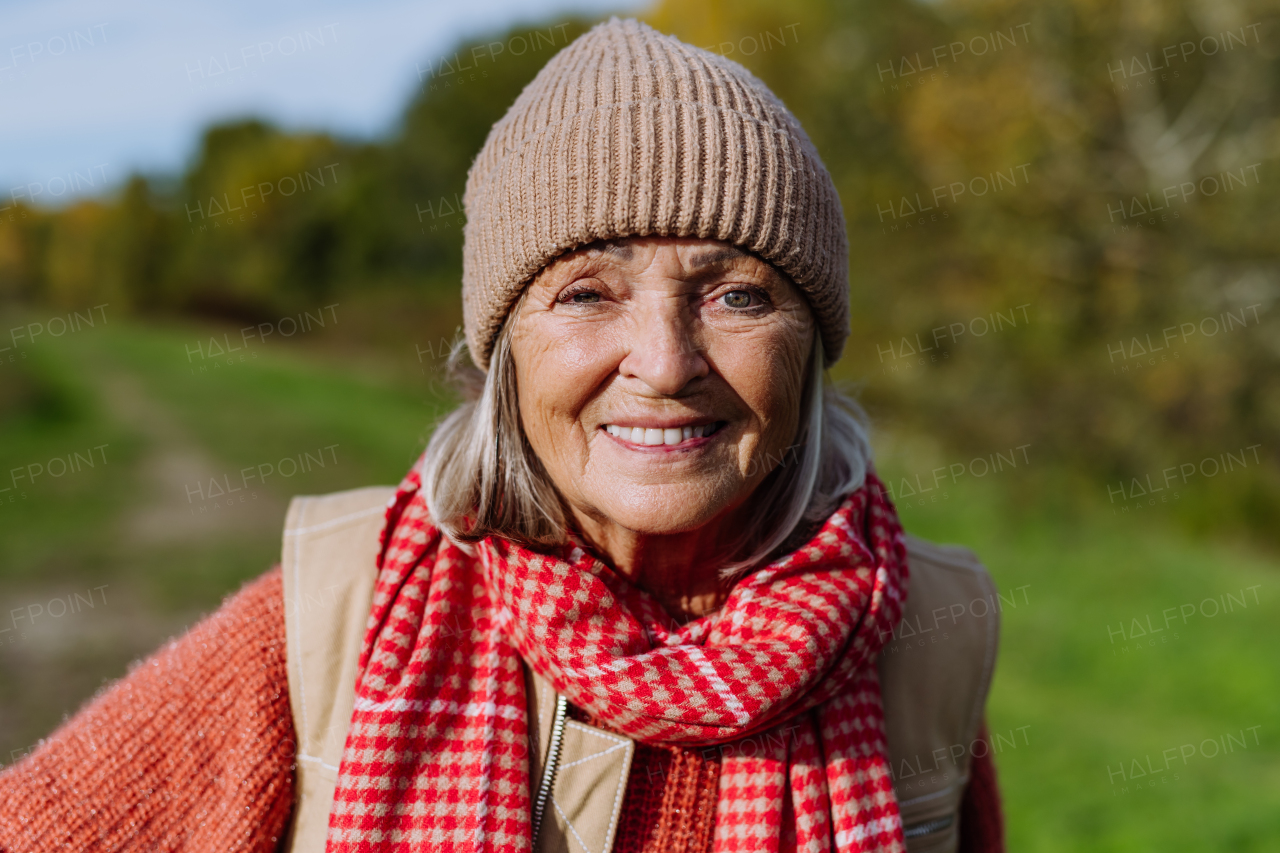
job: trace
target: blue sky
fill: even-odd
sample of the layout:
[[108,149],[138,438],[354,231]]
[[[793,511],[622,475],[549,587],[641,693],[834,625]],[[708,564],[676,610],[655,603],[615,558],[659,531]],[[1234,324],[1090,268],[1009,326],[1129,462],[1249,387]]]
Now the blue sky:
[[640,11],[646,4],[632,0],[437,0],[362,2],[347,0],[221,0],[217,3],[186,3],[155,0],[0,0],[0,203],[33,196],[37,202],[56,203],[119,183],[130,171],[177,172],[193,153],[201,130],[212,121],[250,114],[265,116],[288,127],[309,127],[368,137],[393,127],[418,80],[418,71],[437,61],[461,37],[488,33],[518,22],[539,22],[570,11],[594,15]]

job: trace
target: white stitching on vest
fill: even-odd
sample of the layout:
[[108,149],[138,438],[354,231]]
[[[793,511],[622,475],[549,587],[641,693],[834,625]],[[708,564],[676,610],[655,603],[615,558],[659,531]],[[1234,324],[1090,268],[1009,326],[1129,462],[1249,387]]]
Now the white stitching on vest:
[[[632,740],[623,736],[617,736],[583,724],[576,721],[568,721],[567,726],[601,738],[616,741],[617,745],[594,755],[562,766],[562,770],[620,749],[626,749]],[[608,822],[608,833],[606,837],[605,850],[610,850],[628,780],[627,775],[628,767],[624,757],[623,765],[619,771],[614,802]],[[574,833],[575,837],[579,836],[565,817],[566,823]],[[563,813],[557,804],[557,810],[563,817]],[[590,850],[583,843],[583,850]],[[554,795],[551,801],[555,804]],[[577,839],[582,843],[581,837]]]
[[608,825],[609,829],[606,836],[605,845],[606,850],[612,849],[621,807],[629,778],[630,767],[624,756],[623,766],[620,771],[616,794]]
[[630,739],[623,736],[615,735],[573,720],[568,720],[567,726],[583,732],[625,745]]
[[[298,527],[284,530],[284,535],[303,535],[337,526],[349,521],[386,511],[386,507],[376,507],[352,513],[309,527]],[[305,502],[310,502],[310,498],[298,498]]]
[[564,770],[612,753],[620,749],[626,749],[626,743],[618,743],[616,745],[587,757],[562,765],[560,769]]
[[551,801],[556,810],[564,821],[566,825],[583,850],[591,853],[590,849],[585,843],[581,837],[577,832],[576,829],[560,807],[557,801],[552,796]]
[[[310,732],[307,721],[305,686],[303,678],[302,655],[299,653],[297,662],[298,674],[298,689],[302,722],[303,737],[309,741]],[[301,585],[300,570],[300,560],[301,542],[292,542],[293,552],[293,567],[295,595],[300,594]],[[300,498],[298,518],[300,522],[305,518],[307,508],[312,501],[308,498]],[[309,529],[307,527],[294,528],[299,532],[304,532]],[[298,618],[302,618],[299,612]],[[298,752],[301,756],[301,748]],[[287,536],[289,531],[285,531]]]
[[331,770],[336,773],[340,770],[338,767],[326,763],[321,759],[313,756],[301,755],[300,753],[297,757],[298,760],[305,761],[314,762],[327,769]]

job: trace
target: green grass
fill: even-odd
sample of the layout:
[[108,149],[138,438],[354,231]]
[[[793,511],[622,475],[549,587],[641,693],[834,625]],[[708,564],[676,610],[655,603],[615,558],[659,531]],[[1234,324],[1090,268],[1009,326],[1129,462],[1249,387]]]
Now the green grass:
[[[1280,667],[1275,628],[1280,613],[1277,563],[1245,547],[1190,541],[1161,516],[1112,516],[1106,505],[1057,516],[1013,503],[1003,482],[950,486],[946,501],[901,509],[905,527],[921,536],[971,546],[989,568],[1009,603],[1003,608],[1001,651],[987,713],[992,733],[1006,732],[1006,746],[997,757],[1012,851],[1280,850],[1280,827],[1275,804],[1280,785]],[[1197,746],[1195,756],[1173,758],[1169,771],[1126,780],[1135,760],[1161,769],[1164,749]],[[897,474],[918,468],[890,458],[884,469]],[[1008,731],[1029,725],[1015,749],[1008,746]],[[1230,754],[1202,742],[1234,737]],[[1231,613],[1206,602],[1232,593]]]
[[[32,348],[0,369],[0,487],[12,487],[0,495],[0,764],[48,732],[105,681],[121,676],[130,663],[217,606],[221,599],[279,559],[281,529],[288,497],[380,483],[396,484],[415,458],[443,404],[431,374],[423,375],[410,347],[401,359],[329,352],[321,339],[294,346],[257,346],[252,360],[232,364],[189,361],[185,347],[212,332],[208,328],[124,322],[113,318],[111,323]],[[83,593],[105,583],[107,606],[34,625],[9,613],[39,606],[56,594]],[[201,480],[173,462],[198,455],[204,472],[235,483],[242,469],[277,472],[240,490],[245,504],[200,496]],[[100,447],[95,467],[12,486],[10,469],[49,465],[51,459]],[[135,521],[149,511],[173,529],[159,537],[138,534]],[[304,468],[285,477],[281,461],[302,457]],[[200,513],[210,517],[186,530],[188,521]]]
[[[122,675],[130,659],[146,653],[277,559],[284,504],[290,495],[399,481],[445,405],[409,347],[401,358],[325,350],[324,340],[256,349],[256,358],[199,371],[185,351],[211,329],[113,322],[33,349],[25,361],[0,365],[0,472],[106,443],[107,463],[63,478],[43,477],[12,502],[0,497],[0,614],[64,591],[108,584],[109,608],[65,629],[68,640],[0,633],[0,761],[47,732],[103,681]],[[1006,596],[1001,653],[988,710],[991,731],[1007,738],[997,757],[1012,851],[1280,850],[1275,794],[1280,790],[1280,657],[1276,653],[1280,564],[1246,545],[1190,539],[1162,514],[1112,515],[1104,501],[1028,500],[1028,483],[1054,475],[1043,462],[998,477],[951,484],[937,503],[899,502],[905,526],[922,537],[966,544],[981,556]],[[140,508],[191,513],[190,481],[148,468],[167,450],[198,450],[221,475],[335,445],[333,464],[268,480],[256,505],[220,506],[220,523],[155,542],[129,532]],[[1147,759],[1158,765],[1162,751],[1255,727],[1246,747],[1208,758],[1198,753],[1163,775],[1113,783],[1107,770]],[[1137,619],[1161,627],[1164,611],[1234,593],[1233,612],[1177,620],[1142,648],[1113,632]],[[886,438],[880,457],[885,476],[932,469],[937,451]],[[1022,726],[1025,734],[1010,748],[1007,733]],[[145,412],[124,391],[142,392]]]
[[[381,380],[370,368],[293,349],[259,346],[249,363],[189,362],[184,347],[209,331],[116,323],[83,333],[29,353],[26,381],[44,387],[57,401],[54,414],[12,413],[0,422],[5,468],[48,463],[51,457],[106,444],[105,464],[57,479],[45,476],[3,507],[5,532],[0,575],[5,581],[61,573],[92,564],[105,545],[132,546],[116,540],[117,523],[138,501],[143,485],[138,467],[160,442],[149,432],[156,418],[138,414],[142,424],[111,414],[112,379],[127,376],[172,423],[166,426],[173,444],[196,446],[213,459],[217,476],[244,484],[246,467],[266,478],[248,481],[280,497],[398,481],[419,450],[443,404],[424,382],[413,382],[408,363],[386,365],[398,381]],[[164,496],[182,504],[200,482],[171,480]],[[269,560],[278,549],[278,530],[255,544],[245,552]],[[290,477],[282,460],[302,457],[302,465]],[[231,571],[227,580],[243,580],[243,572]]]

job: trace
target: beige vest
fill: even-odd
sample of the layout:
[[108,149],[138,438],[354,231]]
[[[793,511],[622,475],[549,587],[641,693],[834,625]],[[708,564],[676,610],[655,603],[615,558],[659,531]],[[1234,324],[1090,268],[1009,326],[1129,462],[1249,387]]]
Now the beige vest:
[[[957,850],[960,804],[994,666],[998,637],[998,604],[992,579],[969,551],[908,537],[910,590],[903,620],[885,645],[879,662],[890,759],[910,853],[940,853]],[[392,487],[376,487],[292,500],[287,517],[282,558],[286,612],[288,683],[298,747],[296,801],[286,848],[291,853],[323,853],[328,818],[354,698],[357,660],[371,604],[379,533]],[[530,792],[535,800],[546,778],[546,800],[536,846],[540,852],[607,853],[612,847],[635,745],[628,738],[571,720],[556,721],[557,697],[550,685],[527,671],[531,711]]]

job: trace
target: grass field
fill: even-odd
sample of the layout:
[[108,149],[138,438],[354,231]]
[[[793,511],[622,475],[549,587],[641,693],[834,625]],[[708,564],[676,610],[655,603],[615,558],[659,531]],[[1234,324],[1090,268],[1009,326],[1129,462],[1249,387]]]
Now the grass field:
[[[373,354],[325,348],[322,341],[248,348],[219,359],[189,355],[216,332],[209,328],[113,322],[0,357],[0,489],[0,576],[0,762],[8,764],[96,690],[274,562],[288,497],[398,480],[420,449],[431,423],[445,405],[420,347]],[[1005,735],[998,757],[1012,851],[1280,850],[1280,562],[1240,543],[1192,541],[1159,513],[1113,515],[1103,502],[1025,500],[1027,478],[1051,478],[1052,466],[1039,461],[997,477],[951,484],[932,501],[904,500],[899,507],[908,530],[931,539],[963,543],[978,552],[1005,593],[1001,654],[988,711],[991,732]],[[936,451],[888,434],[878,437],[881,469],[888,479],[933,466]]]

